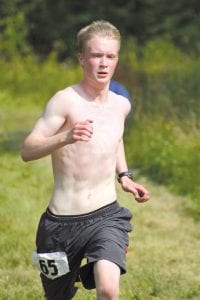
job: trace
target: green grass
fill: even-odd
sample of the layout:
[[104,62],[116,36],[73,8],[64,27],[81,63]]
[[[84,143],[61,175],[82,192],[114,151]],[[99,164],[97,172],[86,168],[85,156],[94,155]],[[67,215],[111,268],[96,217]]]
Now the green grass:
[[[121,299],[128,300],[143,300],[158,299],[162,300],[199,299],[200,293],[199,261],[200,259],[199,224],[183,213],[182,204],[189,199],[177,197],[171,194],[163,187],[155,185],[143,178],[138,179],[151,190],[151,202],[144,204],[137,204],[130,195],[119,190],[119,200],[121,204],[126,206],[134,212],[133,224],[134,230],[130,236],[130,245],[127,259],[128,273],[121,278]],[[31,255],[34,248],[35,233],[40,215],[46,207],[51,193],[52,183],[51,167],[49,158],[44,159],[26,164],[21,161],[17,150],[1,153],[0,166],[1,170],[0,201],[1,208],[0,213],[0,234],[0,300],[35,300],[43,299],[43,293],[39,278],[38,271],[32,266]],[[86,291],[79,285],[80,289],[75,299],[79,300],[88,299],[95,299],[95,291]]]

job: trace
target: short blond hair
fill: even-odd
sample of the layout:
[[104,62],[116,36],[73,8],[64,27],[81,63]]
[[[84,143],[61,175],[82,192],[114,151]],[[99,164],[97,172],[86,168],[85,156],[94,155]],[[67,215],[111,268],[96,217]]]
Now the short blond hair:
[[107,21],[101,20],[99,21],[95,21],[91,23],[91,24],[84,27],[78,32],[77,37],[78,46],[78,50],[80,53],[84,52],[86,43],[95,36],[99,36],[106,37],[117,40],[119,43],[119,47],[120,49],[121,40],[121,36],[119,30],[113,25],[109,22]]

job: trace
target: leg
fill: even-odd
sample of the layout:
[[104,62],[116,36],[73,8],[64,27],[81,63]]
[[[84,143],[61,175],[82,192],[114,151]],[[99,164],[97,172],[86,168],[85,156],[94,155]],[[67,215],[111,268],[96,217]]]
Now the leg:
[[44,299],[51,300],[70,300],[73,298],[77,291],[77,289],[74,285],[77,278],[78,271],[76,272],[70,272],[65,275],[54,280],[49,279],[45,277],[45,276],[41,274],[41,277],[42,283],[45,293],[46,298]]
[[120,269],[116,264],[110,261],[106,260],[100,260],[94,264],[94,274],[96,286],[97,298],[99,300],[118,300],[119,290]]

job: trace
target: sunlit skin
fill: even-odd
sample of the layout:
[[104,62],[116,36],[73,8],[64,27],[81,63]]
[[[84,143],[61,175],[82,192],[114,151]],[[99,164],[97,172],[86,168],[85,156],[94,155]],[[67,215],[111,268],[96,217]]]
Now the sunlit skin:
[[[116,174],[128,170],[125,156],[123,140],[124,122],[131,108],[128,99],[109,91],[109,84],[115,70],[118,60],[119,44],[117,40],[99,36],[95,36],[86,43],[84,51],[78,57],[83,70],[83,80],[78,84],[67,88],[55,94],[52,98],[30,134],[26,139],[22,148],[21,154],[24,161],[34,160],[51,154],[54,179],[54,186],[49,205],[50,210],[56,215],[77,215],[93,211],[113,202],[117,199],[115,180]],[[98,300],[118,300],[120,269],[118,265],[108,260],[99,260],[94,265],[94,275]],[[132,193],[134,198],[139,202],[146,202],[149,198],[149,193],[143,186],[126,177],[122,177],[121,184],[124,191]]]
[[[116,40],[103,37],[95,37],[87,42],[84,53],[79,54],[79,61],[83,68],[83,79],[81,83],[58,92],[49,102],[43,114],[36,124],[30,135],[26,138],[22,151],[22,158],[27,161],[40,158],[48,154],[52,154],[52,161],[54,177],[54,187],[49,206],[53,213],[58,214],[79,214],[88,212],[110,203],[116,200],[115,174],[127,169],[123,141],[122,139],[125,119],[130,110],[130,103],[122,97],[108,91],[109,82],[115,70],[118,60],[118,54],[119,46]],[[134,197],[140,202],[146,202],[149,198],[148,192],[143,186],[132,182],[128,177],[123,177],[121,180],[123,190],[133,193]]]
[[105,89],[105,83],[106,85],[106,89],[113,75],[118,61],[119,43],[117,40],[107,38],[103,37],[95,37],[88,41],[86,45],[84,53],[79,54],[79,63],[83,66],[84,70],[84,77],[83,82],[84,84],[84,88],[91,89],[91,87],[95,88],[99,90]]

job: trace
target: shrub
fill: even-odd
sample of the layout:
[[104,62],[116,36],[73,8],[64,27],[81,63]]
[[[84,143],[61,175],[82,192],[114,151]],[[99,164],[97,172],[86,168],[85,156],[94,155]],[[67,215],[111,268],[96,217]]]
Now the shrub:
[[142,174],[146,174],[155,181],[161,184],[167,185],[172,191],[182,195],[186,195],[190,197],[190,201],[184,204],[193,215],[195,217],[199,216],[200,208],[200,189],[199,185],[200,163],[200,136],[199,132],[191,132],[190,135],[186,134],[173,123],[166,123],[163,119],[145,120],[144,119],[140,122],[134,122],[134,126],[129,131],[126,140],[126,151],[128,160],[132,168],[138,168]]

